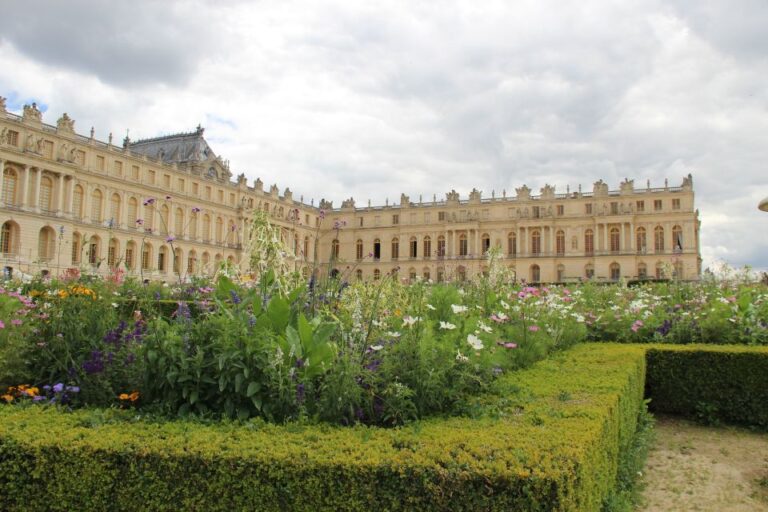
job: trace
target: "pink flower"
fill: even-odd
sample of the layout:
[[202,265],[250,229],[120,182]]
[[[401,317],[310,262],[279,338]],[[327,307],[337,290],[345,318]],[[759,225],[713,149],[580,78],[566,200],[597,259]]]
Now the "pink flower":
[[638,330],[645,324],[641,321],[643,320],[636,320],[631,327],[631,330],[634,332],[638,332]]
[[0,329],[4,329],[5,327],[4,321],[0,320]]
[[22,325],[22,320],[18,319],[15,319],[11,320],[11,322],[13,325],[18,326]]
[[536,325],[532,325],[528,327],[528,329],[529,331],[534,332],[539,331],[540,328]]
[[499,341],[497,344],[507,349],[514,349],[518,347],[517,343]]

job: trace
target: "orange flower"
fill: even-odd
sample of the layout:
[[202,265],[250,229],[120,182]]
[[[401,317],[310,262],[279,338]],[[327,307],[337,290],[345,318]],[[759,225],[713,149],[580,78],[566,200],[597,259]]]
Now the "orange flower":
[[139,392],[137,391],[133,391],[129,396],[130,401],[134,402],[138,400],[139,396]]
[[118,398],[121,400],[127,400],[129,399],[129,395],[125,393],[121,393]]
[[0,396],[0,397],[8,403],[12,402],[14,399],[14,397],[8,394],[7,394]]
[[36,387],[30,387],[32,388],[25,389],[24,392],[25,393],[29,396],[32,397],[37,396],[39,393],[39,389]]

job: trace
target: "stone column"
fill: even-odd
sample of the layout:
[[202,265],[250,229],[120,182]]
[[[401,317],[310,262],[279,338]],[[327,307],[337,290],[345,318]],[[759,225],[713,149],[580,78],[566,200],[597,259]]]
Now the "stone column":
[[607,223],[606,223],[602,225],[603,227],[603,246],[602,250],[606,253],[608,252],[610,247],[608,241],[608,231],[609,231]]
[[626,226],[624,222],[622,222],[620,228],[620,248],[619,246],[620,251],[624,251],[627,247],[626,236]]
[[75,184],[75,180],[74,176],[71,176],[69,182],[68,180],[66,199],[65,211],[70,218],[72,217],[73,211],[74,188]]
[[3,194],[4,189],[5,161],[1,159],[0,160],[0,206],[4,205]]
[[35,211],[39,213],[41,211],[40,206],[40,190],[42,174],[42,169],[36,167],[36,177],[34,189],[34,207]]
[[630,221],[629,226],[629,232],[630,230],[629,237],[629,245],[628,245],[630,252],[636,253],[636,246],[635,248],[636,236],[635,232],[634,223]]
[[83,188],[82,210],[82,222],[90,222],[91,208],[91,203],[92,185],[86,184]]
[[59,174],[58,178],[57,189],[58,193],[57,204],[57,216],[63,216],[64,210],[64,203],[65,197],[64,193],[65,185],[65,174]]

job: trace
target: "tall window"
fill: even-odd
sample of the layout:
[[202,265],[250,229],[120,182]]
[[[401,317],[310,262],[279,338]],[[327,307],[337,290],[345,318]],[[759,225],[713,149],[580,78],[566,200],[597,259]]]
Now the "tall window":
[[642,227],[638,227],[636,231],[636,245],[638,253],[645,253],[647,248],[646,229]]
[[417,256],[417,251],[418,243],[416,237],[411,237],[410,241],[409,242],[409,257],[412,258],[416,258]]
[[591,264],[587,264],[585,267],[585,278],[590,279],[594,277],[594,266]]
[[673,248],[675,252],[682,252],[683,248],[682,231],[682,227],[678,225],[675,225],[672,230]]
[[616,281],[620,279],[620,266],[618,263],[614,262],[610,264],[609,269],[610,275],[610,279]]
[[359,238],[356,242],[356,258],[358,261],[363,259],[363,241]]
[[103,197],[100,190],[97,189],[93,191],[91,199],[91,221],[96,222],[102,222],[102,201]]
[[639,263],[637,268],[638,278],[643,279],[647,278],[647,265],[644,263]]
[[160,224],[159,228],[162,234],[167,235],[169,234],[170,224],[169,225],[170,219],[170,215],[169,209],[167,205],[163,204],[160,209]]
[[565,279],[565,266],[563,265],[558,265],[557,268],[557,281],[562,283]]
[[197,229],[198,213],[194,208],[190,215],[190,219],[188,227],[189,237],[193,240],[197,238]]
[[392,239],[391,246],[391,259],[395,260],[399,258],[399,239],[396,237]]
[[356,278],[358,281],[362,281],[363,277],[363,272],[361,269],[357,269],[356,272]]
[[184,229],[184,214],[181,208],[177,207],[175,212],[174,221],[174,236],[180,237],[184,235],[183,231]]
[[112,238],[109,243],[108,249],[107,262],[108,266],[114,267],[117,260],[118,248],[118,242],[116,239]]
[[196,251],[192,250],[188,253],[187,264],[187,273],[192,274],[196,273]]
[[96,236],[92,236],[88,241],[88,262],[92,265],[97,264],[100,256],[100,238]]
[[530,279],[532,283],[537,283],[541,281],[540,271],[540,267],[535,264],[530,267]]
[[55,248],[55,241],[56,237],[55,232],[51,227],[46,226],[41,229],[39,235],[38,256],[40,260],[47,261],[53,259]]
[[445,238],[442,234],[438,237],[437,244],[437,254],[438,258],[442,258],[446,256],[446,243]]
[[423,257],[426,258],[431,258],[431,239],[429,236],[425,236],[423,240]]
[[531,254],[537,255],[541,253],[541,234],[539,230],[533,230],[531,233]]
[[120,219],[121,199],[119,194],[116,193],[112,195],[110,206],[110,217],[114,223],[115,227],[120,225]]
[[609,232],[610,244],[610,248],[611,252],[616,253],[620,252],[620,230],[616,227],[612,227]]
[[374,269],[373,274],[373,279],[375,280],[379,280],[381,276],[381,273],[379,269]]
[[564,231],[558,230],[556,233],[556,252],[558,256],[564,255],[565,251],[565,236]]
[[657,226],[654,230],[654,246],[655,252],[660,253],[664,253],[664,230],[662,226]]
[[166,270],[167,251],[165,246],[161,246],[158,253],[157,269],[161,272],[165,272]]
[[49,212],[52,211],[52,206],[53,184],[52,180],[49,176],[44,176],[41,181],[40,188],[40,209],[45,212]]
[[144,209],[144,224],[145,229],[150,230],[154,229],[154,215],[155,211],[154,204],[150,203],[151,204],[145,204]]
[[5,222],[0,231],[0,253],[7,254],[12,254],[16,252],[15,250],[16,236],[15,238],[16,231],[15,226],[10,222]]
[[206,214],[203,218],[203,222],[202,237],[205,242],[209,242],[210,240],[211,221],[210,216]]
[[374,241],[373,246],[373,257],[376,261],[380,260],[381,256],[381,244],[380,239],[376,238]]
[[585,231],[585,241],[584,245],[585,249],[585,253],[588,255],[594,255],[594,234],[593,230],[589,229]]
[[482,253],[485,254],[490,248],[490,236],[487,234],[483,234],[481,240]]
[[173,271],[177,274],[181,274],[181,268],[182,260],[183,256],[182,249],[177,247],[172,251],[173,255]]
[[220,243],[223,241],[223,229],[224,223],[222,218],[221,217],[217,217],[216,222],[216,241]]
[[305,236],[304,241],[304,258],[305,260],[308,259],[309,255],[309,237],[307,236]]
[[2,200],[5,205],[16,205],[16,193],[18,182],[18,177],[16,171],[13,169],[5,169],[3,173],[3,187]]
[[82,242],[82,237],[78,232],[74,232],[72,237],[71,254],[71,258],[72,264],[79,264],[81,260]]
[[334,239],[332,242],[332,256],[335,260],[339,258],[340,248],[340,244],[338,239]]
[[459,237],[459,256],[467,256],[468,254],[468,244],[467,235],[462,233]]
[[516,256],[517,250],[516,235],[514,232],[510,232],[508,236],[508,254],[513,257]]
[[127,226],[129,228],[135,228],[138,214],[138,202],[136,198],[132,197],[128,199]]
[[459,266],[457,270],[457,277],[460,282],[466,281],[467,277],[466,272],[466,268],[463,266]]
[[83,208],[83,201],[84,193],[83,188],[79,185],[75,185],[73,193],[72,208],[73,214],[77,219],[81,219],[84,215]]
[[142,255],[141,268],[144,270],[150,270],[152,252],[152,248],[150,244],[144,244],[142,251]]
[[135,266],[135,243],[132,241],[127,243],[125,254],[125,266],[130,270],[134,270]]

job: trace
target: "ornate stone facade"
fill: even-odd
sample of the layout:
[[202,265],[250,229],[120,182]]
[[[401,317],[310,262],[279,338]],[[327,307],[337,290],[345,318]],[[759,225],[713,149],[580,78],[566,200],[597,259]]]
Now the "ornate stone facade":
[[234,179],[228,164],[207,145],[202,126],[191,132],[133,142],[127,136],[122,147],[94,140],[74,132],[74,121],[64,113],[55,126],[44,124],[36,105],[23,107],[23,117],[5,111],[4,101],[0,101],[0,258],[7,271],[60,273],[68,268],[85,266],[104,274],[116,266],[142,278],[170,280],[213,271],[222,260],[240,263],[248,235],[248,222],[254,209],[267,210],[273,223],[280,227],[295,264],[307,274],[315,267],[325,268],[329,261],[347,279],[377,279],[396,271],[401,279],[467,279],[485,270],[487,250],[495,246],[519,278],[532,282],[566,282],[584,278],[607,279],[678,276],[696,280],[700,274],[699,224],[690,174],[679,187],[636,187],[632,180],[625,180],[615,192],[600,180],[588,191],[558,193],[549,183],[536,195],[525,185],[516,189],[516,196],[492,192],[489,198],[474,188],[466,200],[453,190],[443,200],[413,201],[403,193],[399,204],[357,207],[354,198],[346,199],[338,209],[323,198],[318,206],[294,200],[288,187],[281,196],[276,184],[267,191],[259,178],[249,187],[243,174]]

